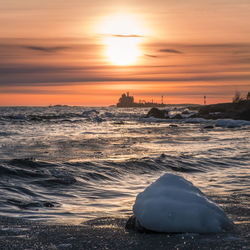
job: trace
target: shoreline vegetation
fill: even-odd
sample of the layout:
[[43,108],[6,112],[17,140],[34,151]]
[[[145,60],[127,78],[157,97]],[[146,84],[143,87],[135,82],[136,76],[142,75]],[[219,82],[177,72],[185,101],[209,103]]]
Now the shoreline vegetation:
[[[186,117],[191,118],[200,118],[216,120],[217,119],[226,119],[243,120],[250,121],[250,100],[242,100],[238,102],[227,103],[223,103],[208,105],[187,105],[185,110],[181,113],[179,113],[173,116],[170,116],[168,110],[159,109],[154,107],[150,110],[146,116],[147,118],[152,117],[162,119],[182,119]],[[191,110],[195,111],[193,114]]]

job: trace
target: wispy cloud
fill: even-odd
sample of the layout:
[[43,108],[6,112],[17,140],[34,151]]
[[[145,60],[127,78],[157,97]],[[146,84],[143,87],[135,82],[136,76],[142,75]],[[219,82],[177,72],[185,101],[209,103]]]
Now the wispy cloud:
[[48,53],[56,53],[56,52],[64,50],[69,49],[69,47],[63,46],[46,47],[43,46],[21,46],[22,48],[30,50],[43,52]]
[[144,54],[145,56],[153,58],[157,58],[159,56],[155,55],[149,54]]
[[[31,41],[25,44],[23,40],[18,43],[0,44],[0,81],[0,87],[19,86],[69,86],[78,84],[83,85],[91,84],[96,85],[104,83],[115,84],[118,82],[131,82],[135,84],[158,82],[164,82],[166,86],[172,82],[177,84],[192,82],[217,83],[234,82],[235,86],[241,83],[245,83],[250,81],[250,76],[249,67],[250,61],[249,54],[241,53],[232,54],[236,51],[246,52],[250,50],[250,44],[244,44],[169,44],[165,43],[151,44],[144,44],[144,57],[145,63],[130,66],[122,68],[104,62],[103,58],[100,58],[100,44],[82,43],[68,43],[60,41],[57,43],[46,43],[42,46],[42,41]],[[176,60],[168,60],[159,52],[176,55],[181,54],[189,55],[188,57],[176,56]],[[64,58],[59,52],[67,49],[69,53]],[[128,36],[133,38],[133,34]],[[33,53],[37,51],[42,53]]]
[[176,76],[172,77],[170,76],[159,77],[161,76],[141,77],[118,77],[110,75],[111,76],[78,76],[76,77],[73,75],[64,76],[60,75],[55,75],[51,76],[46,75],[33,77],[28,79],[26,76],[24,79],[11,79],[11,78],[0,81],[0,86],[12,85],[13,86],[35,86],[33,85],[42,86],[63,86],[74,83],[79,84],[93,83],[98,84],[105,83],[130,82],[140,83],[145,82],[206,82],[213,82],[226,81],[230,82],[235,81],[250,81],[250,74],[246,74],[242,75],[243,74],[214,75],[208,74],[210,75],[188,76]]
[[180,51],[175,49],[160,49],[159,52],[166,53],[180,54],[184,53]]

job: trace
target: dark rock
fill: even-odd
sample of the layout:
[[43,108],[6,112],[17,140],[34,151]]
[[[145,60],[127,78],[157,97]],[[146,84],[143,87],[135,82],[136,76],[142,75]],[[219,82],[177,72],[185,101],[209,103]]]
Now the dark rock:
[[112,124],[118,125],[122,125],[126,124],[122,121],[117,121]]
[[201,118],[210,119],[227,119],[225,118],[234,119],[246,120],[250,121],[250,100],[245,100],[238,103],[223,103],[208,105],[199,107],[197,116]]
[[250,108],[249,108],[245,110],[239,114],[239,119],[244,120],[250,121]]
[[199,115],[208,115],[210,113],[210,109],[208,108],[206,109],[202,107],[199,111]]
[[45,207],[55,207],[55,205],[53,203],[49,202],[44,202],[43,205]]
[[143,227],[140,223],[136,218],[134,215],[130,217],[127,222],[125,226],[126,229],[131,230],[135,230],[141,233],[152,233],[154,232]]
[[197,114],[193,114],[188,117],[190,118],[198,118],[198,115]]
[[179,127],[175,124],[170,124],[169,127]]
[[186,110],[181,113],[183,114],[189,114],[191,113],[187,110]]
[[205,129],[213,129],[215,127],[212,125],[208,125],[203,127]]
[[130,217],[127,222],[125,226],[126,229],[134,229],[135,227],[136,222],[136,218],[134,215]]
[[178,114],[173,117],[171,118],[174,119],[183,119],[183,117],[179,114]]
[[164,110],[161,110],[157,108],[152,108],[148,113],[146,116],[148,119],[148,117],[152,117],[157,118],[164,119],[168,118],[168,111]]

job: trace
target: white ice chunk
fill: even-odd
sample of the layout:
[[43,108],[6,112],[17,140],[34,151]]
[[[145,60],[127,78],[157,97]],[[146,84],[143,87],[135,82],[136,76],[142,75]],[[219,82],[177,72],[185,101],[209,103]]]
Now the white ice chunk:
[[178,232],[201,233],[210,233],[221,232],[232,227],[233,223],[228,218],[221,208],[218,207],[215,203],[210,200],[196,187],[190,182],[179,176],[171,174],[165,174],[153,183],[137,196],[133,209],[135,217],[139,221],[140,225],[149,230],[160,232]]
[[202,118],[189,118],[184,121],[187,123],[207,123],[209,120]]
[[241,120],[225,119],[218,119],[217,121],[216,119],[216,124],[214,124],[218,127],[235,128],[239,127],[244,126],[250,125],[250,121]]

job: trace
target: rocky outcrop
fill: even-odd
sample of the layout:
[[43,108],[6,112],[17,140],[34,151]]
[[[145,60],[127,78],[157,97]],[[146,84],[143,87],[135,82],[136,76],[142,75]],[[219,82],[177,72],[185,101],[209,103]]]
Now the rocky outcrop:
[[[219,119],[226,119],[243,120],[250,121],[250,100],[246,100],[238,103],[224,103],[209,105],[195,107],[195,109],[199,112],[193,114],[189,111],[185,110],[173,116],[171,116],[167,110],[161,110],[157,108],[152,108],[148,113],[146,117],[153,117],[163,119],[172,119],[195,118],[200,118],[216,120]],[[194,107],[189,107],[190,110],[194,109]]]
[[152,108],[148,113],[146,116],[147,118],[152,117],[156,118],[163,119],[169,118],[168,113],[168,111],[166,110],[161,110],[157,108]]

